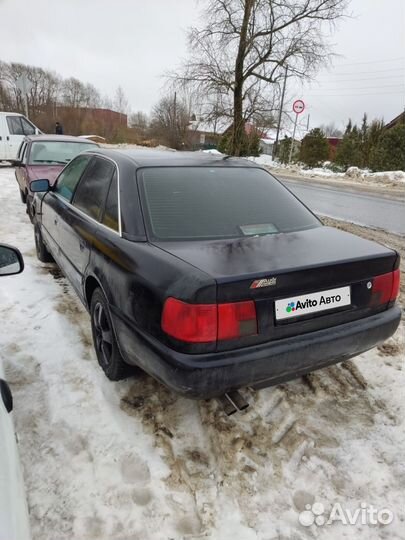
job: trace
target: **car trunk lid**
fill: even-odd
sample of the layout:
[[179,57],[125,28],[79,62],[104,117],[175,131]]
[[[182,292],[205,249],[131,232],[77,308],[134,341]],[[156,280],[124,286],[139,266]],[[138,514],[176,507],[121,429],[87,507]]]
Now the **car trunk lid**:
[[[239,343],[220,343],[218,348],[228,348],[276,339],[319,329],[356,319],[378,311],[381,307],[370,306],[370,278],[393,271],[398,257],[396,251],[337,229],[326,227],[316,227],[305,231],[234,239],[185,242],[158,242],[158,246],[212,276],[217,282],[217,303],[223,303],[254,299],[256,304],[259,332],[257,336],[242,339]],[[276,316],[276,301],[294,298],[298,296],[349,287],[350,304],[320,311],[283,319]]]

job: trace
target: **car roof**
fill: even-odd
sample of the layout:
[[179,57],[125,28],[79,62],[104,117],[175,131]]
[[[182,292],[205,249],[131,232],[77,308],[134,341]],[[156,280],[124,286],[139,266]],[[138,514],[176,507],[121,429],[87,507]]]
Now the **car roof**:
[[97,147],[98,147],[97,143],[81,137],[76,136],[64,135],[43,134],[39,135],[27,135],[25,138],[26,141],[34,142],[39,141],[46,142],[44,141],[73,142],[80,142],[85,143],[92,144]]
[[145,148],[135,149],[121,149],[99,148],[96,150],[88,150],[88,152],[104,155],[118,162],[122,160],[131,161],[136,167],[169,166],[211,166],[209,165],[221,166],[258,167],[258,165],[251,161],[245,159],[199,151],[187,151],[161,150]]
[[1,110],[0,115],[15,116],[24,116],[23,114],[14,112],[2,111]]

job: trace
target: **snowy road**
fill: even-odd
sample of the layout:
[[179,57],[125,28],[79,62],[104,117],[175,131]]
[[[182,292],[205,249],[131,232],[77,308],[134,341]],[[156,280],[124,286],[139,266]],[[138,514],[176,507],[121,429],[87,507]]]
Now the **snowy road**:
[[[333,367],[296,381],[256,393],[244,391],[252,405],[246,413],[226,418],[215,402],[193,402],[177,397],[145,375],[115,384],[107,381],[98,367],[92,347],[89,318],[71,288],[54,266],[36,262],[32,228],[20,203],[12,169],[0,168],[0,240],[20,247],[27,263],[23,274],[0,280],[0,351],[15,398],[15,418],[24,470],[34,540],[166,540],[171,539],[248,540],[339,539],[343,538],[402,540],[405,536],[404,486],[405,482],[405,371],[403,367],[403,328],[387,344],[340,366]],[[353,512],[362,503],[391,510],[395,517],[390,525],[345,525],[340,522],[304,527],[298,519],[306,504],[323,503],[327,512],[336,502]]]

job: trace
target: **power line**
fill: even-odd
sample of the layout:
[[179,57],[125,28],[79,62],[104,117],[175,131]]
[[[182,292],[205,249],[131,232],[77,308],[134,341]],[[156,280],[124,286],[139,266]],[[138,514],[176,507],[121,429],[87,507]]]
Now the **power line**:
[[376,60],[363,62],[347,63],[339,64],[339,66],[361,65],[366,64],[384,63],[393,61],[397,61],[400,60],[405,61],[405,56],[400,56],[402,57],[390,58],[392,59]]
[[349,94],[313,94],[309,93],[305,95],[307,96],[314,97],[348,97],[359,96],[380,95],[384,96],[389,95],[404,95],[405,91],[404,89],[404,91],[398,92],[387,92],[371,93]]
[[403,75],[388,75],[390,76],[384,75],[386,76],[371,77],[344,79],[340,79],[333,82],[337,84],[344,82],[351,82],[364,81],[371,80],[369,81],[377,80],[398,79],[396,78],[405,79],[405,74]]
[[[321,89],[330,90],[335,90],[335,89],[340,91],[351,90],[365,90],[370,89],[370,84],[369,86],[357,87],[346,87],[342,88],[338,87],[325,87],[323,86],[319,88],[315,89],[316,90],[323,90]],[[405,92],[405,85],[401,84],[395,84],[391,85],[386,85],[374,86],[371,88],[378,90],[378,89],[389,88],[399,88],[404,90]]]
[[345,72],[331,72],[333,73],[322,75],[326,77],[330,76],[351,75],[364,74],[385,73],[394,71],[396,72],[400,71],[405,70],[405,66],[401,67],[393,68],[381,70],[367,71],[357,72],[359,71]]

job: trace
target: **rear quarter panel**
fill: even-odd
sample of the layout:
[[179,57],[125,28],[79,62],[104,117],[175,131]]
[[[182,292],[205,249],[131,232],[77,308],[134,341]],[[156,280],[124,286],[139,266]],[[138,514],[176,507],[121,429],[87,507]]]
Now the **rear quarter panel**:
[[[171,296],[193,303],[212,303],[216,301],[216,283],[211,277],[181,260],[146,242],[136,242],[130,241],[105,228],[100,228],[96,235],[86,278],[95,277],[106,295],[113,316],[117,321],[116,327],[123,325],[135,332],[139,331],[146,333],[171,346],[173,342],[161,331],[161,319],[162,307],[165,299]],[[117,337],[122,351],[127,358],[133,357],[133,340],[118,333]],[[201,350],[208,351],[214,350],[215,344],[202,346]],[[195,352],[200,352],[197,344]]]

